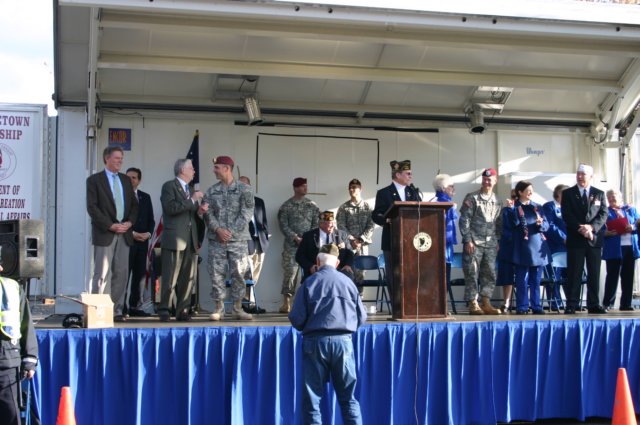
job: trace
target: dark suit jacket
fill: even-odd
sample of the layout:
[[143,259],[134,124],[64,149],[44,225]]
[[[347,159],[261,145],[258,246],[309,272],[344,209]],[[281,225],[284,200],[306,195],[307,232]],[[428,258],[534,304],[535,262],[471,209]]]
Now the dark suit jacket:
[[140,190],[137,191],[138,199],[138,212],[137,219],[132,228],[136,233],[149,233],[153,235],[155,227],[155,223],[152,203],[150,195]]
[[[116,218],[116,207],[109,181],[107,176],[104,170],[87,177],[86,184],[87,210],[91,219],[92,229],[92,244],[98,246],[106,246],[110,245],[115,234],[108,229],[114,224],[118,222]],[[134,194],[130,179],[126,174],[118,173],[122,185],[124,198],[124,212],[122,222],[128,222],[135,223],[138,212],[138,203]],[[128,245],[133,245],[132,228],[124,235]]]
[[[254,214],[255,228],[253,221],[249,221],[249,230],[252,238],[248,241],[249,245],[249,253],[252,254],[257,251],[259,253],[264,253],[268,249],[269,241],[269,233],[265,205],[264,201],[260,198],[256,196],[254,198],[255,203],[254,210]],[[257,239],[255,234],[257,229]]]
[[[305,272],[305,276],[308,276],[311,268],[315,264],[321,243],[319,242],[320,228],[316,228],[304,233],[296,252],[296,262],[302,267]],[[338,229],[334,229],[333,234],[333,240],[336,245],[339,245],[339,261],[338,270],[346,265],[353,267],[354,252],[347,248],[349,243],[347,233]]]
[[[562,216],[566,224],[567,239],[566,242],[567,249],[572,248],[583,247],[587,245],[598,248],[602,246],[604,231],[604,227],[607,217],[607,205],[604,192],[591,186],[587,206],[583,205],[579,188],[575,185],[563,191],[562,195],[561,210]],[[594,229],[595,237],[593,241],[588,240],[578,233],[578,226],[582,224],[591,224]]]
[[[395,185],[392,182],[390,185],[377,191],[375,205],[372,215],[372,220],[377,224],[383,227],[381,247],[383,251],[391,251],[390,226],[386,221],[385,214],[395,201],[402,201],[396,189]],[[421,198],[418,192],[407,186],[406,201],[421,201]]]
[[200,243],[198,231],[199,228],[204,228],[204,220],[198,216],[197,212],[199,205],[188,198],[178,179],[174,179],[167,182],[162,186],[161,195],[161,202],[163,214],[163,220],[164,226],[161,238],[161,245],[163,249],[167,249],[181,251],[187,249],[187,242],[191,237],[192,245],[196,250],[200,247]]

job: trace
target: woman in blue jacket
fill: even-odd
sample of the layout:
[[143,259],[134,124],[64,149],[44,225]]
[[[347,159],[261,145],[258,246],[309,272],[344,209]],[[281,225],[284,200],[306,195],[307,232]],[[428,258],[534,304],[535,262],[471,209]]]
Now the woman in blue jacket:
[[540,299],[540,285],[543,267],[547,265],[549,260],[549,250],[543,233],[548,230],[548,223],[541,210],[541,206],[531,201],[533,190],[531,182],[521,181],[516,184],[515,190],[518,197],[511,212],[511,220],[513,244],[513,255],[512,259],[515,266],[516,303],[516,314],[527,314],[531,303],[532,314],[544,314]]
[[[635,261],[640,255],[640,251],[636,229],[640,218],[635,208],[623,204],[621,191],[616,190],[610,190],[606,192],[608,204],[607,228],[604,241],[602,259],[606,261],[607,270],[603,303],[604,308],[614,307],[619,278],[621,281],[621,288],[620,311],[633,311],[632,300]],[[623,234],[613,231],[612,220],[626,217],[628,224]]]
[[[455,203],[454,206],[447,211],[446,216],[446,247],[445,251],[447,288],[450,286],[451,274],[451,266],[454,254],[454,247],[457,243],[456,227],[456,223],[459,218]],[[436,195],[432,202],[453,202],[453,195],[455,194],[454,183],[450,175],[446,174],[439,174],[434,179],[433,186],[436,191]]]
[[499,243],[499,247],[497,259],[497,275],[496,286],[501,286],[503,295],[503,304],[500,308],[503,314],[508,314],[511,307],[511,300],[514,282],[515,282],[515,271],[512,259],[513,250],[512,225],[510,224],[512,211],[517,197],[515,189],[511,189],[510,199],[505,202],[506,206],[501,210],[503,227],[501,237]]

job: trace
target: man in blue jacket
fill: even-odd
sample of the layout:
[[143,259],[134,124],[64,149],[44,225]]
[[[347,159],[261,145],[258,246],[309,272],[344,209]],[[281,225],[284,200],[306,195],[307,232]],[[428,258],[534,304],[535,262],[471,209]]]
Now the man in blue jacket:
[[308,424],[322,424],[320,404],[326,383],[331,377],[345,424],[362,424],[360,406],[354,395],[357,381],[352,339],[352,334],[366,321],[367,315],[354,283],[343,274],[337,271],[339,250],[335,244],[322,245],[316,261],[319,270],[306,279],[296,294],[291,312],[288,317],[293,326],[303,334],[303,354],[302,365],[304,385],[303,392],[303,423]]

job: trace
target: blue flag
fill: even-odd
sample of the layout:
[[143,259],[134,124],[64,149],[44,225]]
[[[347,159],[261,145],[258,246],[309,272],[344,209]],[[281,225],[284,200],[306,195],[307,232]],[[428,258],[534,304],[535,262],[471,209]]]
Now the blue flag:
[[192,160],[191,161],[195,171],[194,177],[191,183],[192,186],[199,183],[199,132],[200,131],[196,130],[192,143],[187,154],[186,159]]

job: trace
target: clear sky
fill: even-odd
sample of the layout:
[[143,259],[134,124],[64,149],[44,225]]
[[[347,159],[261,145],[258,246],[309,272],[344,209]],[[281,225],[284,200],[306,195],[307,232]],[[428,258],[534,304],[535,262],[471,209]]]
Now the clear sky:
[[0,14],[0,102],[7,103],[19,103],[48,104],[48,115],[56,115],[51,98],[54,90],[53,61],[53,21],[52,16],[53,2],[49,0],[0,0],[2,12]]

